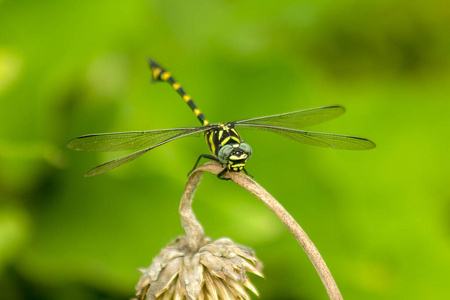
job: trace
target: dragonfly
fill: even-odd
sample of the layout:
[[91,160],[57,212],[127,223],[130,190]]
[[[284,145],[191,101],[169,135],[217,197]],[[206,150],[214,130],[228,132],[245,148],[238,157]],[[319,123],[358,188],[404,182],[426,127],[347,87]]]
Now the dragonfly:
[[345,110],[342,106],[336,105],[327,106],[291,112],[224,123],[209,123],[190,97],[169,72],[153,60],[147,59],[152,73],[152,82],[162,81],[171,85],[191,109],[202,125],[198,127],[188,127],[154,130],[91,134],[80,136],[66,143],[68,148],[79,151],[88,151],[103,152],[133,150],[137,151],[109,161],[95,167],[86,173],[85,177],[94,176],[116,168],[132,161],[153,149],[183,137],[204,135],[206,143],[212,154],[203,154],[199,156],[194,166],[194,170],[202,158],[216,161],[222,164],[224,169],[216,175],[219,179],[230,180],[223,176],[228,172],[244,172],[249,175],[245,168],[247,161],[252,157],[252,149],[249,144],[245,143],[237,129],[249,129],[267,131],[289,138],[302,143],[321,147],[350,150],[367,150],[375,148],[375,144],[371,141],[361,137],[301,130],[301,128],[321,123],[335,118],[343,114]]

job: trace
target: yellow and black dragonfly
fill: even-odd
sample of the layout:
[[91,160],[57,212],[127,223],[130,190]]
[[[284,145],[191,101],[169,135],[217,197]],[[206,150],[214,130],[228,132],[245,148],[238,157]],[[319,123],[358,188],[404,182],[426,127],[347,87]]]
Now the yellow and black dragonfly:
[[132,161],[151,150],[172,141],[183,137],[199,135],[203,132],[207,145],[213,155],[202,154],[197,160],[194,170],[202,157],[220,162],[224,165],[224,169],[216,176],[221,179],[227,179],[222,177],[227,171],[234,172],[246,171],[245,164],[252,154],[252,149],[241,137],[236,129],[253,129],[269,131],[303,143],[322,147],[351,150],[366,150],[374,148],[375,144],[370,140],[359,137],[326,133],[315,132],[300,130],[300,128],[324,122],[337,117],[344,113],[345,109],[340,106],[328,106],[268,116],[223,123],[212,124],[208,122],[191,98],[175,80],[171,74],[151,59],[148,59],[149,65],[152,72],[152,81],[165,81],[172,86],[192,110],[202,125],[201,127],[188,127],[157,130],[105,133],[84,135],[71,140],[66,146],[71,149],[82,151],[92,151],[105,152],[142,149],[102,164],[92,169],[84,175],[87,177],[94,176],[113,169]]

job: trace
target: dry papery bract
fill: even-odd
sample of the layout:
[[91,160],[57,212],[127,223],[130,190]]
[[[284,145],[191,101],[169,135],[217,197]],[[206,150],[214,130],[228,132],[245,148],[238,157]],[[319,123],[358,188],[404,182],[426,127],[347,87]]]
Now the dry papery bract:
[[224,238],[211,242],[208,238],[204,238],[202,247],[196,252],[190,252],[185,236],[181,236],[166,247],[154,258],[150,268],[140,270],[143,274],[136,288],[138,299],[156,300],[185,299],[250,299],[246,288],[258,295],[257,291],[247,276],[246,272],[250,272],[262,277],[262,265],[255,256],[252,249],[236,244],[228,238]]

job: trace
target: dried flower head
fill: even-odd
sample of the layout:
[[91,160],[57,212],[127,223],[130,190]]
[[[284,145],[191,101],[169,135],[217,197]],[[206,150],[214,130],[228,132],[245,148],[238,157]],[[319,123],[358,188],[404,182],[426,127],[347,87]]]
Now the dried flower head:
[[262,277],[262,265],[256,258],[252,249],[236,244],[229,239],[224,238],[211,242],[209,238],[204,238],[201,247],[195,252],[190,251],[185,236],[181,236],[165,248],[154,259],[149,268],[140,270],[143,274],[136,288],[138,299],[142,300],[197,299],[250,299],[245,287],[257,295],[259,294],[248,278],[246,272],[250,272]]

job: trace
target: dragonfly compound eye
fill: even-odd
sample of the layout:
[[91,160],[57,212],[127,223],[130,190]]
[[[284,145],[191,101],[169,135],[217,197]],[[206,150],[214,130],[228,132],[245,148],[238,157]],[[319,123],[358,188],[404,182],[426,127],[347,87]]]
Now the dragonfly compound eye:
[[241,148],[243,152],[247,154],[248,155],[248,159],[251,158],[252,154],[252,148],[246,143],[241,143],[239,146],[239,148]]
[[232,146],[228,144],[226,145],[225,145],[221,148],[220,149],[218,153],[218,157],[220,162],[226,164],[227,163],[233,149],[233,146]]

